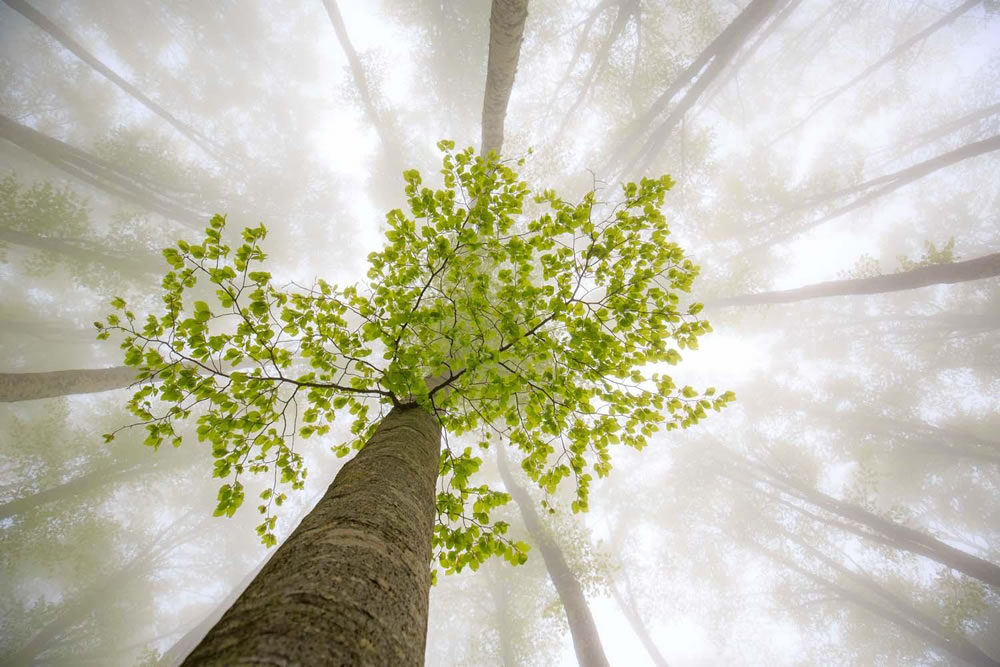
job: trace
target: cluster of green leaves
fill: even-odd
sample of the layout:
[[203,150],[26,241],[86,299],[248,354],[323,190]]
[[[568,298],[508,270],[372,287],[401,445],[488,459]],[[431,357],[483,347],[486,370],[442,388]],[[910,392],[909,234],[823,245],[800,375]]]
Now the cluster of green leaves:
[[[173,425],[201,404],[197,436],[212,443],[217,477],[233,477],[220,491],[217,513],[232,514],[243,500],[240,474],[273,471],[275,483],[263,496],[261,536],[273,544],[271,502],[280,503],[279,480],[300,488],[305,473],[294,438],[326,434],[337,413],[352,414],[352,441],[334,446],[339,456],[361,447],[378,425],[369,408],[415,403],[435,413],[447,434],[476,433],[484,450],[496,434],[522,452],[522,468],[545,490],[552,493],[565,477],[575,478],[574,511],[586,510],[591,470],[602,476],[610,472],[610,446],[621,443],[640,449],[659,428],[688,427],[733,399],[732,394],[676,386],[669,375],[643,372],[652,365],[677,364],[681,348],[697,349],[697,338],[712,329],[698,317],[700,303],[681,308],[679,292],[688,292],[698,269],[672,241],[660,208],[671,182],[668,176],[624,185],[624,200],[615,205],[599,202],[594,191],[572,205],[548,190],[534,195],[508,164],[475,156],[473,148],[454,153],[454,143],[443,141],[443,189],[430,190],[415,169],[404,173],[410,213],[389,211],[385,247],[369,256],[368,280],[342,289],[319,280],[311,288],[275,287],[268,272],[250,269],[265,258],[260,248],[264,226],[245,230],[235,252],[224,241],[225,217],[214,217],[201,244],[180,243],[164,253],[172,269],[163,280],[165,315],[149,315],[142,327],[121,299],[114,304],[121,312],[98,324],[101,338],[122,330],[126,363],[139,369],[145,381],[128,405],[149,431],[148,445],[180,441]],[[438,562],[447,573],[475,566],[493,554],[521,562],[526,549],[504,538],[505,524],[490,522],[490,510],[508,501],[508,495],[471,482],[482,461],[467,448],[459,454],[446,445],[442,458],[434,542]],[[208,280],[215,303],[197,298],[198,280]],[[154,396],[167,404],[166,411],[154,412]],[[526,199],[538,214],[525,215]]]

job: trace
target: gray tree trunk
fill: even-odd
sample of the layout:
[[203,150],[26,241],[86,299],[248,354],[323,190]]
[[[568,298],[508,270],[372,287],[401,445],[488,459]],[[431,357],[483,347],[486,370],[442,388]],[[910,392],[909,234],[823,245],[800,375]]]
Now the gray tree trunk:
[[898,549],[921,555],[945,566],[977,579],[990,586],[1000,588],[1000,566],[951,546],[932,536],[882,517],[857,505],[837,499],[814,489],[768,467],[730,453],[730,462],[741,462],[743,467],[737,467],[736,463],[730,463],[736,475],[745,475],[751,483],[756,480],[848,521],[865,526],[866,531],[851,524],[836,523],[836,527],[853,532],[862,537],[878,541]]
[[135,382],[137,371],[129,366],[118,366],[101,369],[78,369],[46,372],[0,373],[0,402],[12,402],[45,398],[75,394],[102,392],[127,387]]
[[499,445],[497,458],[500,475],[508,491],[517,505],[533,543],[540,551],[550,577],[558,593],[566,613],[578,662],[581,667],[607,667],[609,663],[605,655],[598,631],[580,583],[566,562],[561,550],[541,524],[534,507],[534,501],[527,492],[511,475],[503,447]]
[[492,151],[501,153],[504,137],[504,125],[507,107],[517,69],[527,12],[528,0],[493,0],[490,21],[490,34],[487,75],[482,115],[481,155],[485,155]]
[[418,408],[394,408],[361,451],[340,470],[324,497],[285,541],[256,578],[186,660],[184,665],[422,665],[424,660],[436,491],[440,449],[440,426],[432,415]]
[[156,186],[142,176],[124,171],[112,163],[97,157],[0,114],[0,138],[7,140],[79,180],[103,191],[197,230],[202,230],[208,217],[206,213],[193,210],[188,205],[160,192]]
[[830,281],[793,289],[736,296],[706,303],[707,308],[784,303],[836,296],[876,294],[910,290],[936,284],[950,284],[984,279],[1000,275],[1000,252],[966,261],[922,266],[908,271],[866,278]]
[[134,99],[168,123],[207,154],[218,160],[220,159],[213,141],[174,116],[108,67],[79,43],[40,12],[24,0],[1,0],[9,6],[33,23],[92,68],[124,91]]

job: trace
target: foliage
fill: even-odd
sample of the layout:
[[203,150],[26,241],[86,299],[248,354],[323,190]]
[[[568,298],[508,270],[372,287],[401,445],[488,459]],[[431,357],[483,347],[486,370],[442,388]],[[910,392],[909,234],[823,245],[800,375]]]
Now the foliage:
[[[954,252],[955,240],[953,236],[939,248],[932,241],[924,241],[924,253],[917,259],[911,259],[905,255],[897,255],[898,272],[908,271],[927,266],[953,263],[956,259]],[[880,263],[877,259],[867,254],[863,254],[849,271],[839,273],[838,277],[842,279],[858,279],[869,278],[883,275]]]
[[[688,427],[735,397],[676,385],[669,375],[642,372],[649,364],[677,364],[680,348],[696,349],[698,337],[712,329],[697,317],[701,304],[681,309],[679,293],[689,291],[698,269],[668,237],[669,229],[660,208],[672,181],[666,176],[623,185],[624,201],[612,206],[599,202],[593,190],[573,205],[548,190],[532,195],[540,214],[526,217],[523,206],[532,192],[508,164],[474,156],[473,148],[453,153],[453,142],[442,141],[444,190],[429,190],[416,170],[404,172],[411,218],[398,209],[388,212],[385,248],[370,255],[367,281],[341,289],[320,279],[310,287],[276,286],[268,272],[255,269],[264,259],[265,226],[245,229],[236,251],[224,243],[225,217],[214,216],[201,244],[183,242],[163,252],[172,269],[163,279],[165,314],[139,319],[119,297],[105,323],[96,323],[101,339],[122,331],[125,360],[145,381],[128,404],[148,432],[147,445],[181,444],[174,425],[199,409],[197,436],[212,443],[216,476],[228,480],[219,491],[216,514],[232,515],[245,499],[241,477],[248,473],[272,473],[274,482],[262,494],[260,535],[266,544],[275,544],[273,506],[282,504],[279,482],[301,489],[305,473],[295,439],[327,434],[337,414],[351,414],[353,440],[333,447],[339,456],[361,448],[379,424],[373,412],[415,403],[435,413],[447,435],[476,432],[482,449],[498,434],[522,452],[522,469],[550,494],[564,478],[573,476],[576,489],[573,511],[586,510],[592,470],[602,477],[610,471],[610,446],[621,443],[640,449],[658,428]],[[443,452],[434,541],[437,560],[446,572],[476,567],[493,553],[522,563],[528,546],[505,539],[506,523],[490,521],[490,511],[510,497],[471,480],[482,462],[469,447],[458,453],[448,444]],[[215,294],[197,292],[199,281],[208,281]]]

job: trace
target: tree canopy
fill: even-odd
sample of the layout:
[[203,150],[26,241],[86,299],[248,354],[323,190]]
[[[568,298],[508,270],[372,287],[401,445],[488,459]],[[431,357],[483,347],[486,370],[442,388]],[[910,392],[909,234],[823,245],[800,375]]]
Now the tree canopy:
[[[677,364],[681,349],[694,349],[711,325],[697,317],[703,305],[682,302],[699,270],[674,242],[661,208],[672,180],[666,176],[623,185],[621,202],[601,202],[593,189],[574,205],[550,190],[534,193],[509,165],[441,140],[443,189],[429,189],[416,169],[404,172],[410,217],[398,209],[388,212],[385,248],[369,255],[367,280],[341,289],[319,278],[313,286],[276,286],[270,273],[263,270],[265,226],[243,229],[239,247],[227,246],[225,216],[214,216],[201,243],[180,242],[163,253],[171,269],[163,278],[165,313],[137,316],[120,297],[112,303],[119,312],[96,324],[100,339],[121,332],[125,363],[137,370],[141,386],[129,402],[129,410],[147,430],[146,445],[182,444],[174,423],[197,413],[197,437],[212,444],[214,476],[228,480],[219,490],[216,514],[232,516],[245,500],[241,476],[273,472],[273,483],[260,492],[262,521],[256,530],[266,544],[275,545],[273,506],[284,502],[281,484],[301,489],[306,472],[295,439],[327,434],[339,410],[351,414],[354,440],[334,446],[339,456],[361,448],[373,434],[385,406],[416,404],[433,411],[448,434],[477,432],[482,450],[494,437],[521,450],[521,466],[538,485],[552,494],[561,480],[572,476],[576,490],[572,511],[586,510],[592,471],[602,477],[609,474],[612,444],[642,449],[664,422],[668,430],[690,426],[735,398],[731,392],[678,387],[670,375],[644,370],[655,364]],[[474,568],[494,553],[522,563],[528,546],[503,538],[507,523],[490,524],[490,509],[508,501],[509,495],[469,481],[483,461],[468,447],[457,453],[449,448],[442,454],[435,543],[438,562],[445,572]],[[215,292],[211,302],[197,299],[199,288]]]

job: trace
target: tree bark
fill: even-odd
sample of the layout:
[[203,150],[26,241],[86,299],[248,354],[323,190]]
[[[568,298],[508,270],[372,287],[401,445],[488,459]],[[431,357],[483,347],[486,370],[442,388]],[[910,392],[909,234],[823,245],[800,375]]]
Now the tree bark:
[[910,290],[937,284],[951,284],[988,278],[1000,275],[1000,252],[966,261],[923,266],[907,271],[867,278],[830,281],[793,289],[740,295],[706,303],[706,307],[716,308],[738,306],[785,303],[837,296],[877,294]]
[[504,484],[518,507],[523,520],[535,546],[539,548],[550,577],[558,593],[566,613],[578,662],[583,667],[605,667],[609,664],[604,652],[598,631],[580,583],[566,562],[561,550],[543,527],[534,508],[534,502],[528,493],[512,476],[502,444],[497,449],[497,459],[499,471]]
[[136,370],[126,365],[101,369],[80,369],[46,372],[0,373],[0,402],[15,402],[75,394],[103,392],[130,386],[136,381]]
[[97,72],[113,83],[141,104],[168,123],[207,154],[217,160],[221,159],[214,148],[212,140],[178,119],[131,84],[109,68],[96,57],[39,11],[23,0],[1,0],[41,29]]
[[382,421],[374,435],[354,458],[343,466],[323,498],[281,546],[254,580],[183,664],[188,665],[283,664],[324,665],[423,665],[426,638],[432,534],[436,511],[436,481],[439,469],[441,430],[435,417],[421,409],[395,407]]
[[504,138],[504,126],[507,108],[517,69],[528,7],[528,0],[493,0],[490,21],[490,35],[486,83],[482,114],[481,154],[485,156],[491,151],[501,154]]

